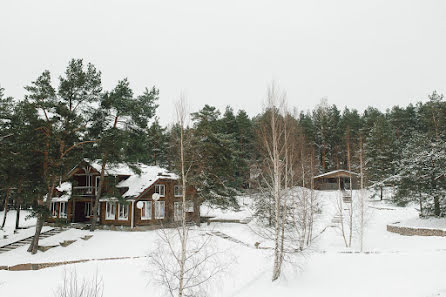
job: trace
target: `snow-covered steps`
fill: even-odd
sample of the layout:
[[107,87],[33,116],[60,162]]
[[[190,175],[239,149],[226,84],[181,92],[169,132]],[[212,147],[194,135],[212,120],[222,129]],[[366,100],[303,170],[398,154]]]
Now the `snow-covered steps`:
[[330,221],[334,224],[338,224],[341,223],[342,219],[342,216],[338,215],[335,215],[332,219],[332,221]]
[[[29,237],[12,243],[10,243],[1,247],[0,248],[0,254],[6,252],[7,252],[31,243],[33,239],[33,235]],[[64,228],[54,228],[47,231],[42,232],[40,236],[40,240],[41,239],[47,238],[60,233],[68,229]]]
[[242,241],[232,237],[222,232],[218,231],[210,231],[212,232],[208,233],[210,235],[217,236],[224,239],[240,244],[241,244],[248,247],[254,247]]
[[233,223],[244,224],[248,224],[254,218],[250,217],[245,217],[247,218],[239,219],[234,219],[216,218],[212,218],[208,219],[208,223]]

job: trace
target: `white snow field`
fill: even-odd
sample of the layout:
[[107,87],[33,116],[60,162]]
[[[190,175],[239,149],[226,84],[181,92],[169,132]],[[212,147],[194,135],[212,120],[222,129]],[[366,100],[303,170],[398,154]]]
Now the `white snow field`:
[[[226,272],[209,283],[209,296],[257,296],[305,297],[364,296],[388,296],[421,297],[446,296],[446,238],[403,236],[386,231],[386,224],[398,221],[407,221],[415,224],[417,213],[414,207],[397,207],[385,202],[376,201],[368,203],[367,220],[365,239],[365,254],[360,254],[357,233],[353,239],[353,248],[346,249],[338,228],[329,227],[318,237],[311,249],[300,256],[297,263],[287,266],[280,280],[271,283],[272,261],[271,250],[254,249],[255,241],[267,246],[253,231],[253,221],[249,224],[221,223],[202,224],[201,228],[195,228],[192,232],[220,231],[248,244],[249,246],[219,237],[213,237],[218,248],[225,253],[227,259],[236,259]],[[167,296],[156,283],[149,281],[154,278],[149,272],[147,256],[156,247],[157,231],[135,232],[113,231],[95,231],[91,240],[85,241],[79,238],[90,233],[86,231],[72,229],[41,241],[42,245],[56,244],[62,240],[77,239],[75,243],[67,247],[58,247],[30,256],[23,247],[0,255],[0,266],[27,263],[37,263],[84,259],[93,259],[113,257],[143,257],[139,258],[88,262],[55,267],[34,271],[0,271],[0,297],[19,297],[26,296],[51,297],[62,282],[64,272],[76,271],[78,277],[92,278],[95,274],[102,278],[104,285],[104,297],[139,296]],[[316,230],[322,230],[331,224],[337,192],[319,192],[319,198],[323,205],[323,210]],[[239,218],[253,215],[251,210],[244,208],[241,212],[235,213],[214,210],[214,214],[221,218]],[[435,225],[444,226],[437,220]]]

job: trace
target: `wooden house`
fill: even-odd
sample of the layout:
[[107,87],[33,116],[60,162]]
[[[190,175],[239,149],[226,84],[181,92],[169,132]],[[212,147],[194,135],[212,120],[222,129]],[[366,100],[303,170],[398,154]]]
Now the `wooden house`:
[[[183,190],[177,175],[157,166],[150,166],[142,164],[137,164],[134,169],[125,164],[119,164],[111,166],[106,166],[105,175],[105,181],[100,199],[98,223],[102,225],[109,225],[134,227],[158,224],[168,224],[181,220]],[[101,163],[97,161],[86,161],[82,162],[70,171],[68,181],[61,184],[56,190],[51,205],[49,222],[54,222],[59,219],[72,223],[88,223],[93,216],[93,208],[100,178]],[[196,202],[196,190],[190,186],[187,190],[186,212],[188,221],[199,222],[199,206]]]
[[350,176],[352,181],[352,189],[359,189],[359,174],[346,170],[337,170],[329,172],[313,177],[315,189],[322,190],[350,190]]

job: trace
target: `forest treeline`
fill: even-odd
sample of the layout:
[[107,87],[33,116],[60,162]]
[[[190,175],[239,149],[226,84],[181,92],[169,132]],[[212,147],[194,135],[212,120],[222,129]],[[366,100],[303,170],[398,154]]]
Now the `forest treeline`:
[[[106,163],[142,163],[166,167],[174,171],[178,169],[178,124],[162,127],[157,116],[159,90],[155,87],[146,88],[142,94],[134,94],[127,79],[120,80],[112,90],[102,89],[101,72],[93,65],[74,59],[69,62],[64,74],[59,77],[57,86],[53,85],[50,71],[45,71],[25,87],[26,95],[22,98],[8,98],[0,87],[0,200],[2,205],[31,205],[36,212],[45,215],[49,210],[40,200],[63,180],[67,172],[84,158],[102,160]],[[311,111],[288,113],[286,121],[295,137],[297,154],[305,161],[312,160],[313,174],[348,168],[348,155],[351,156],[351,170],[359,172],[359,149],[362,141],[365,156],[364,169],[364,183],[380,197],[386,187],[394,189],[392,199],[401,204],[413,201],[418,203],[422,214],[443,215],[446,211],[445,187],[446,159],[446,102],[443,95],[434,92],[415,105],[395,106],[385,111],[370,107],[362,112],[347,108],[341,109],[323,100]],[[264,158],[262,132],[269,113],[274,112],[267,109],[252,118],[243,110],[235,111],[229,105],[223,112],[208,104],[191,113],[189,124],[185,129],[185,161],[188,172],[188,182],[197,188],[202,199],[221,207],[238,207],[235,196],[258,185],[257,176]],[[307,172],[300,185],[309,186],[311,177]]]

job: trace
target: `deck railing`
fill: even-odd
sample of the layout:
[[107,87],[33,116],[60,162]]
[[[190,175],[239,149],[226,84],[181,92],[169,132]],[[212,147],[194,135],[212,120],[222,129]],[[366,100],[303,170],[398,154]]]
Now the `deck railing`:
[[96,188],[92,186],[73,186],[73,191],[72,195],[75,196],[94,196],[96,192]]

